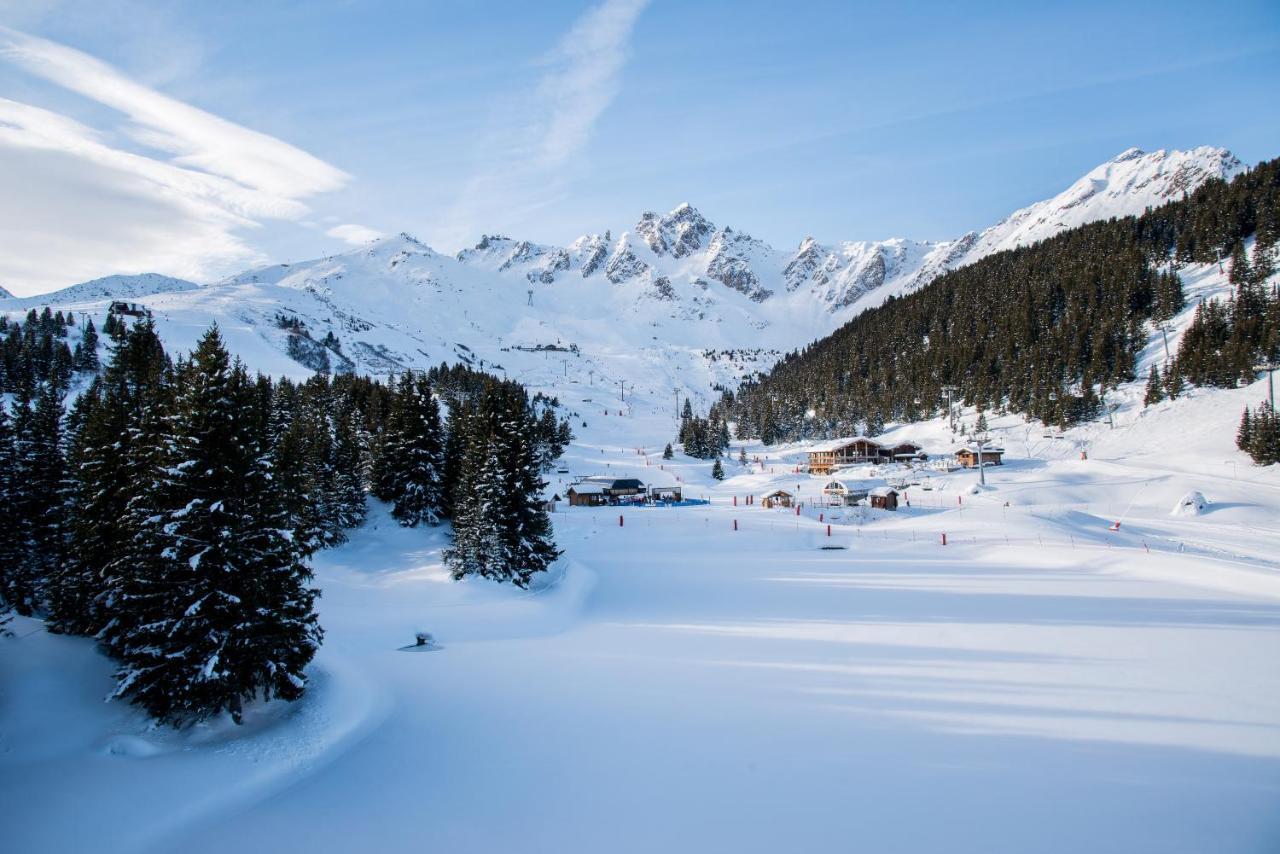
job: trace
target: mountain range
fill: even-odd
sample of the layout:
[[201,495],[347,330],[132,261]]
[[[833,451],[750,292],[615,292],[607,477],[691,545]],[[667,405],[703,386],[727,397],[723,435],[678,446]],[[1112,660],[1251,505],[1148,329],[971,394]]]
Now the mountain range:
[[1001,250],[1033,243],[1085,222],[1134,214],[1187,193],[1211,178],[1229,179],[1245,167],[1225,148],[1201,147],[1185,151],[1126,151],[1095,168],[1055,197],[1031,205],[980,231],[941,241],[895,239],[824,244],[805,236],[793,250],[777,249],[741,230],[717,224],[686,203],[664,214],[645,212],[630,231],[586,234],[563,248],[490,234],[456,255],[441,254],[404,233],[328,258],[251,269],[218,282],[200,285],[155,274],[111,276],[35,297],[0,297],[0,312],[15,313],[46,304],[100,316],[112,300],[143,302],[152,312],[169,347],[187,349],[203,329],[216,320],[232,347],[250,366],[274,374],[306,375],[317,366],[382,374],[456,360],[511,374],[533,387],[564,390],[570,382],[663,402],[674,392],[709,401],[716,385],[732,386],[746,376],[769,367],[784,353],[821,338],[864,309],[921,287],[945,272]]

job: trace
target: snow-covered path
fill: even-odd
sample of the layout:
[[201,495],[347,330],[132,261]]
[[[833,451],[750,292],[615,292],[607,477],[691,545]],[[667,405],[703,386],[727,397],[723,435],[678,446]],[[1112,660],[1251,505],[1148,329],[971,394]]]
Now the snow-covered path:
[[[1269,851],[1280,838],[1280,634],[1280,601],[1210,592],[1130,575],[1128,553],[1081,562],[1077,553],[866,542],[850,551],[819,551],[802,531],[803,545],[761,527],[731,533],[731,508],[632,511],[623,529],[607,511],[576,511],[556,518],[563,541],[576,562],[559,588],[526,599],[443,586],[426,552],[420,569],[376,565],[385,537],[358,560],[360,542],[324,561],[329,647],[357,659],[365,678],[391,692],[389,715],[320,770],[242,812],[191,826],[161,848],[174,851],[271,851],[282,838],[299,851],[600,851]],[[422,655],[394,651],[415,624],[434,630],[446,649]]]

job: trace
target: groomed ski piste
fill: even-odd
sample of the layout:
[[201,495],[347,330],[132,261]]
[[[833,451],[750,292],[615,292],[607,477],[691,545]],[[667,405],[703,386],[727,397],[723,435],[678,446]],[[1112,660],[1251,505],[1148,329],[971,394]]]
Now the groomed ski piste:
[[[987,468],[984,490],[975,471],[853,469],[840,476],[868,485],[907,479],[898,511],[824,507],[820,490],[832,478],[797,472],[807,444],[767,447],[733,442],[723,483],[710,478],[710,462],[660,456],[676,429],[672,400],[640,391],[619,402],[616,387],[558,384],[554,368],[522,379],[578,408],[588,423],[550,477],[548,492],[563,495],[573,477],[609,474],[680,486],[705,506],[571,509],[562,501],[552,518],[564,558],[533,590],[449,578],[440,562],[447,529],[402,529],[377,502],[349,544],[314,558],[325,637],[303,701],[255,707],[243,728],[219,720],[180,732],[153,728],[133,708],[108,702],[110,663],[86,640],[47,635],[36,620],[16,618],[0,659],[0,847],[7,851],[186,852],[655,852],[1275,852],[1280,837],[1280,471],[1255,467],[1233,444],[1241,408],[1266,397],[1266,379],[1240,390],[1197,390],[1145,409],[1140,404],[1147,366],[1163,359],[1163,340],[1153,336],[1134,383],[1120,390],[1111,418],[1063,432],[987,414],[1006,464]],[[891,430],[939,459],[958,447],[944,418]],[[1190,313],[1198,299],[1226,293],[1226,281],[1213,266],[1184,270]],[[774,488],[795,493],[803,507],[765,510],[758,500]],[[436,641],[426,655],[405,649],[421,631]]]

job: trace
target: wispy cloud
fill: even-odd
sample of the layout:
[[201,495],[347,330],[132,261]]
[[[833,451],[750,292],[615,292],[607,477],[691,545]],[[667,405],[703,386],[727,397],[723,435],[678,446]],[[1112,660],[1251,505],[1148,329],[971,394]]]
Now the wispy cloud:
[[325,234],[331,237],[342,240],[352,245],[361,246],[383,237],[383,233],[377,230],[358,224],[341,224],[328,229]]
[[[306,199],[341,188],[350,179],[343,171],[284,141],[239,125],[146,87],[112,66],[66,46],[0,26],[0,60],[114,110],[126,118],[116,126],[101,130],[41,107],[0,97],[0,175],[24,163],[25,178],[5,184],[14,188],[0,214],[0,221],[12,218],[14,209],[38,210],[49,218],[46,228],[0,229],[0,279],[25,292],[37,292],[84,275],[150,270],[203,278],[232,264],[261,259],[238,234],[269,219],[299,220],[308,213]],[[86,227],[82,251],[66,255],[65,222]]]
[[491,140],[480,146],[483,164],[469,180],[445,219],[433,232],[433,238],[453,247],[475,235],[476,227],[511,220],[513,211],[528,215],[563,198],[563,186],[574,157],[587,146],[597,121],[619,94],[622,71],[630,55],[630,43],[635,24],[650,0],[604,0],[581,16],[543,60],[544,71],[519,115],[523,120],[504,124]]
[[175,155],[174,163],[231,179],[246,186],[287,199],[302,198],[341,187],[349,178],[340,170],[288,143],[233,123],[141,85],[114,68],[80,51],[0,26],[0,57],[32,73],[128,115],[133,124],[123,129],[138,142],[155,149]]

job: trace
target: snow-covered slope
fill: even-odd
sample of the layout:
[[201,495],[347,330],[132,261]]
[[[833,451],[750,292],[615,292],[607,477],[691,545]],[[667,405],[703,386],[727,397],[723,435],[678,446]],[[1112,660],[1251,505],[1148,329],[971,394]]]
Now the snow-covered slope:
[[1148,153],[1133,147],[1094,169],[1059,195],[1019,210],[1001,222],[981,232],[969,253],[969,260],[1021,245],[1029,245],[1063,231],[1096,220],[1129,215],[1179,198],[1211,178],[1229,179],[1244,169],[1243,164],[1227,150],[1205,146],[1186,151],[1159,151]]
[[[846,851],[967,854],[1275,852],[1280,781],[1280,531],[1280,466],[1256,468],[1232,445],[1240,408],[1265,396],[1265,379],[1239,389],[1200,388],[1144,409],[1141,378],[1108,392],[1114,418],[1058,433],[988,412],[1006,464],[979,474],[936,467],[912,472],[897,511],[823,506],[824,477],[796,472],[807,446],[745,446],[751,464],[725,459],[726,480],[712,480],[710,462],[660,453],[674,426],[666,411],[642,398],[628,417],[589,415],[547,486],[561,496],[572,478],[601,473],[673,485],[710,504],[669,508],[558,507],[552,518],[563,560],[529,592],[473,578],[454,584],[441,559],[448,529],[400,527],[378,501],[347,544],[314,556],[324,640],[300,703],[252,703],[241,728],[222,718],[171,732],[121,702],[105,703],[113,668],[90,639],[48,634],[37,620],[18,617],[0,648],[0,839],[6,852],[385,852],[713,852]],[[393,264],[401,288],[432,292],[442,257],[403,240],[321,265],[263,269],[227,293],[334,299]],[[1225,299],[1232,286],[1213,263],[1183,267],[1189,306],[1173,320],[1174,347],[1201,299]],[[916,439],[934,456],[954,447],[945,417],[893,428],[893,439]],[[847,474],[871,485],[907,476],[901,467],[865,467]],[[778,488],[796,495],[800,511],[745,501]],[[1163,358],[1163,335],[1152,329],[1138,371]],[[1194,517],[1169,513],[1192,491],[1204,498]],[[431,631],[438,644],[423,652],[411,644],[417,631]],[[480,792],[520,792],[498,808]]]
[[306,374],[310,370],[287,356],[291,331],[280,320],[301,321],[316,343],[331,332],[341,344],[324,355],[333,369],[382,373],[460,360],[512,375],[535,388],[582,387],[581,403],[598,402],[603,388],[673,401],[676,393],[707,402],[718,385],[734,386],[742,377],[770,367],[781,354],[829,333],[857,313],[889,297],[916,289],[944,272],[1010,246],[1030,243],[1090,220],[1140,212],[1148,206],[1176,197],[1213,177],[1231,177],[1243,167],[1227,150],[1205,147],[1188,151],[1126,152],[1095,169],[1057,197],[1028,207],[984,231],[941,242],[895,239],[823,245],[807,237],[792,251],[777,249],[741,230],[713,222],[687,203],[665,214],[644,213],[629,231],[587,234],[563,248],[492,235],[454,256],[441,254],[404,234],[332,257],[259,268],[204,286],[154,275],[109,277],[34,298],[0,300],[0,311],[24,311],[32,305],[50,304],[101,313],[113,298],[143,301],[156,315],[162,334],[173,349],[187,349],[208,324],[218,321],[232,348],[252,367],[276,374]]

